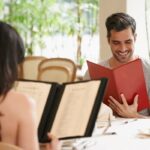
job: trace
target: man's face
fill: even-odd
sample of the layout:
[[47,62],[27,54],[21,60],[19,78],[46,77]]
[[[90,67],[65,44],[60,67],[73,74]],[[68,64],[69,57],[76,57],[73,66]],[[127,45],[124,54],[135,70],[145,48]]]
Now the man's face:
[[113,56],[117,61],[121,63],[125,63],[131,60],[132,60],[133,56],[135,40],[136,39],[136,35],[133,35],[131,28],[128,28],[124,30],[118,32],[114,30],[111,30],[111,34],[109,38],[108,37],[108,42],[110,46]]

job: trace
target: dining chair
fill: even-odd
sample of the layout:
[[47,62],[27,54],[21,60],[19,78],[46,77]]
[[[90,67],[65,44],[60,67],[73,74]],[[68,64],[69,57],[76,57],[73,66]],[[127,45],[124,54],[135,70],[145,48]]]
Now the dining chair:
[[60,83],[60,84],[65,82],[69,82],[70,80],[70,73],[68,69],[64,67],[60,66],[50,66],[48,67],[44,67],[46,68],[41,69],[38,75],[38,80],[42,81],[55,82]]
[[39,63],[39,65],[38,69],[40,73],[41,69],[46,68],[44,67],[56,66],[54,67],[58,66],[61,67],[65,67],[69,72],[70,76],[69,78],[69,82],[71,82],[75,81],[76,75],[76,69],[77,71],[75,63],[70,59],[66,58],[51,58],[43,60]]
[[22,69],[22,64],[18,64],[18,79],[22,78],[23,75],[22,72],[23,74]]
[[23,62],[20,66],[20,78],[22,79],[37,80],[38,74],[38,66],[41,61],[45,59],[46,59],[46,57],[38,56],[29,56],[25,57],[25,58]]
[[0,150],[23,150],[23,149],[19,147],[8,143],[2,142],[0,142]]

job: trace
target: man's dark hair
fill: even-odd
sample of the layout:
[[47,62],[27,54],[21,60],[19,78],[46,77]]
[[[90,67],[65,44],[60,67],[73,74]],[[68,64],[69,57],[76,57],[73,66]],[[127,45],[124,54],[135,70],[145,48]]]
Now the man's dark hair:
[[136,27],[136,23],[134,19],[135,18],[133,18],[127,14],[125,13],[119,12],[121,13],[115,13],[111,15],[107,18],[105,23],[107,30],[107,37],[110,37],[111,35],[111,30],[114,30],[118,32],[128,28],[129,27],[131,27],[133,35],[134,34],[135,34]]
[[3,96],[7,94],[7,93],[12,87],[14,83],[17,78],[18,70],[18,64],[22,62],[24,58],[24,51],[25,53],[24,45],[22,39],[16,30],[10,25],[4,22],[0,21],[0,96],[3,95]]

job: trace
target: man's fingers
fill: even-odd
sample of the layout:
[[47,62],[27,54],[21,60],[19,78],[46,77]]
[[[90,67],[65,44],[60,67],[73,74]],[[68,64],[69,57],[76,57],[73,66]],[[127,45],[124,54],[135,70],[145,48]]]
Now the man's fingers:
[[138,107],[138,103],[139,95],[137,95],[134,97],[134,101],[133,104],[136,108],[137,111]]
[[116,99],[111,96],[109,96],[110,99],[116,106],[121,107],[121,105]]
[[110,95],[108,102],[109,102],[109,106],[115,111],[118,112],[119,110],[119,113],[122,109],[122,104],[121,104],[111,96]]
[[121,96],[122,102],[125,106],[128,106],[127,100],[126,99],[124,95],[124,94],[119,95]]

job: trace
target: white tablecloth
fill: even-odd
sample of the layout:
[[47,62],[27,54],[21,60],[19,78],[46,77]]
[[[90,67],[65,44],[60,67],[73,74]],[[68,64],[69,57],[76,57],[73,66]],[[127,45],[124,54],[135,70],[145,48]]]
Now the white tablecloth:
[[[105,133],[104,135],[103,132],[105,129],[108,123],[106,122],[98,122],[95,127],[95,129],[93,133],[93,136],[89,138],[86,138],[71,140],[69,144],[68,145],[70,144],[70,146],[63,146],[62,150],[81,150],[85,149],[90,150],[146,150],[150,149],[150,119],[125,119],[117,118],[111,122],[111,125]],[[64,144],[66,142],[65,140]]]

